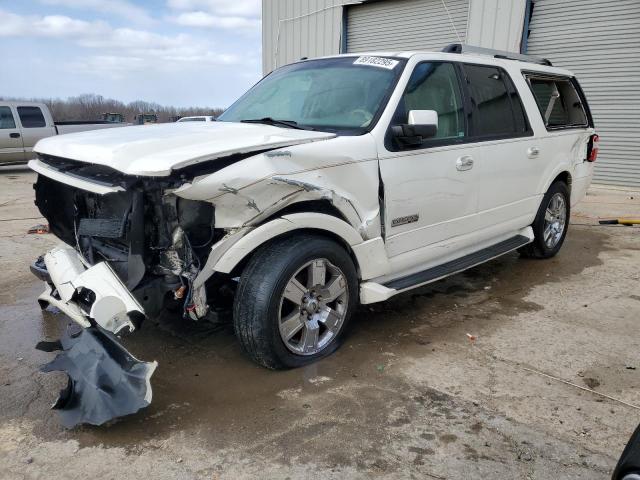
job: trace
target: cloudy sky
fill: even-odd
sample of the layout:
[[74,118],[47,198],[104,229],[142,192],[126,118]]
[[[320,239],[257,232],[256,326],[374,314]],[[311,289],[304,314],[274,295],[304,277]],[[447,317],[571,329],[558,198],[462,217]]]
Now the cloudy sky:
[[87,93],[94,93],[128,102],[139,99],[167,105],[225,107],[261,77],[261,0],[0,0],[0,57],[3,61],[0,77],[0,96],[27,97],[64,97]]

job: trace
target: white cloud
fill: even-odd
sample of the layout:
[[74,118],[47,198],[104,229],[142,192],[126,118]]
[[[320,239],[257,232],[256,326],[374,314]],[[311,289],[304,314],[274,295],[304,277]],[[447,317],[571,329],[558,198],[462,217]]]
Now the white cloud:
[[[222,13],[214,13],[207,6],[188,10],[167,10],[166,0],[145,1],[131,0],[127,2],[145,7],[155,17],[150,27],[98,12],[94,0],[86,1],[95,8],[73,15],[71,1],[81,9],[85,0],[37,0],[45,13],[22,13],[8,5],[18,4],[20,0],[0,0],[0,41],[9,56],[23,59],[28,68],[4,75],[0,83],[5,94],[26,97],[70,96],[89,91],[129,101],[138,98],[179,105],[206,104],[227,105],[260,77],[261,56],[259,39],[254,35],[260,28],[235,28],[259,19],[255,15],[259,10],[240,5],[233,6],[218,4]],[[212,16],[227,18],[219,27],[201,28],[182,26],[175,22],[179,15],[200,11]],[[45,2],[55,2],[60,7],[42,7]],[[111,7],[111,0],[99,0]],[[234,25],[235,32],[223,27]],[[216,23],[207,17],[205,23]]]
[[[93,55],[68,63],[69,69],[78,74],[89,74],[100,77],[108,77],[116,79],[127,78],[138,72],[146,74],[155,73],[179,73],[187,71],[191,72],[195,71],[202,72],[208,67],[218,67],[226,65],[234,65],[240,63],[240,58],[235,55],[229,54],[216,55],[212,52],[176,50],[172,52],[149,51],[131,52],[127,56],[115,55]],[[148,75],[139,77],[141,81],[148,81]]]
[[168,0],[167,5],[171,8],[177,10],[200,11],[205,11],[215,15],[226,16],[238,16],[255,18],[259,18],[261,14],[261,0]]
[[126,0],[40,0],[40,2],[49,5],[60,6],[79,9],[90,10],[119,16],[126,19],[137,23],[146,24],[152,23],[152,18],[146,10]]
[[146,70],[159,71],[187,66],[239,64],[242,60],[239,56],[232,53],[214,51],[210,42],[186,34],[166,35],[148,31],[128,28],[113,28],[105,22],[88,22],[63,16],[23,16],[0,10],[0,36],[65,38],[82,47],[102,52],[71,64],[75,71],[80,68],[91,69],[101,72],[106,71]]
[[108,25],[102,21],[89,22],[59,15],[53,15],[40,17],[36,16],[23,16],[0,10],[0,36],[29,36],[62,37],[93,35],[100,35],[109,29]]
[[260,27],[260,20],[258,19],[239,16],[220,16],[200,11],[182,13],[172,20],[179,25],[191,27],[205,27],[229,29],[255,29]]

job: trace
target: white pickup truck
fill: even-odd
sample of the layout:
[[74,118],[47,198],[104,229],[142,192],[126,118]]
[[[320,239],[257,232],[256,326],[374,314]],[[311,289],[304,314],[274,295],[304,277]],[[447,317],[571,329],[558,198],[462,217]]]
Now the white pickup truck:
[[54,122],[48,107],[43,103],[11,101],[13,102],[0,101],[0,166],[23,163],[35,157],[32,151],[35,144],[41,139],[52,136],[89,130],[126,126],[127,124],[102,121],[88,121]]
[[[300,367],[336,351],[357,305],[381,301],[516,250],[524,256],[543,259],[557,255],[568,231],[571,206],[583,197],[591,181],[599,143],[586,99],[574,75],[541,59],[456,46],[445,52],[396,52],[338,56],[297,62],[270,73],[213,122],[191,122],[83,133],[42,140],[35,148],[39,158],[28,163],[37,174],[36,203],[63,245],[49,252],[31,268],[46,284],[39,302],[57,306],[87,330],[121,332],[136,330],[143,319],[156,317],[165,307],[182,312],[185,319],[205,320],[221,309],[232,308],[235,332],[248,357],[268,368]],[[144,366],[147,383],[154,365]]]

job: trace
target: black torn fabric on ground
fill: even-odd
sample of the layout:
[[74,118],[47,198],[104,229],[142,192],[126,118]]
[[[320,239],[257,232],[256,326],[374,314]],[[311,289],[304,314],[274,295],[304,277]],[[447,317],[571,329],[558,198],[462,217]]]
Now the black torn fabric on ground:
[[61,392],[52,408],[60,411],[61,421],[66,428],[71,428],[79,424],[101,425],[112,419],[134,413],[150,404],[152,399],[150,380],[158,362],[142,362],[133,357],[118,341],[114,335],[98,327],[90,327],[72,335],[67,331],[59,342],[41,342],[35,347],[44,351],[62,350],[53,361],[40,367],[42,372],[62,371],[68,375],[68,384]]

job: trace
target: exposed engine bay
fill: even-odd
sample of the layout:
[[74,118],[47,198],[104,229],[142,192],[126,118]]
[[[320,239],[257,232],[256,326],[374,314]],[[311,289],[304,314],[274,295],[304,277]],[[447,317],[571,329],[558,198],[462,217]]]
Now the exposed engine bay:
[[[215,241],[224,236],[224,232],[214,228],[214,208],[211,203],[185,199],[166,193],[176,186],[175,181],[126,176],[107,167],[83,164],[70,161],[62,164],[57,159],[56,168],[66,173],[123,186],[123,191],[101,195],[61,183],[41,175],[35,185],[36,204],[49,223],[52,233],[79,252],[88,265],[105,261],[109,265],[143,308],[147,318],[155,318],[167,303],[180,303],[186,317],[194,308],[191,299],[192,284]],[[94,293],[87,292],[76,297],[80,304],[90,308]]]

